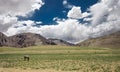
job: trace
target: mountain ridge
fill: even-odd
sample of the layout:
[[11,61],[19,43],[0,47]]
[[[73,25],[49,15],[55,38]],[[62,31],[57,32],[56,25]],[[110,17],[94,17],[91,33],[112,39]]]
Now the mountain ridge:
[[84,41],[77,44],[79,46],[83,46],[92,47],[96,46],[97,47],[105,47],[116,48],[114,47],[119,48],[120,48],[120,31],[116,31],[118,32],[115,32],[111,34],[99,37],[95,38],[88,39]]
[[21,48],[31,46],[47,45],[71,45],[73,44],[66,42],[68,41],[64,41],[62,40],[58,39],[56,40],[61,41],[63,42],[60,42],[58,43],[53,40],[55,39],[47,39],[44,37],[38,34],[30,33],[24,33],[18,34],[11,36],[7,37],[7,36],[0,32],[0,46],[16,47],[20,47]]
[[47,39],[44,37],[38,34],[32,33],[24,33],[18,34],[11,36],[8,37],[1,32],[0,33],[0,47],[2,46],[15,47],[19,47],[21,48],[31,46],[47,45],[60,45],[75,46],[79,46],[83,47],[81,46],[94,47],[109,47],[113,48],[115,47],[120,48],[120,31],[116,32],[115,32],[111,34],[95,38],[88,39],[77,44],[73,44],[63,40],[59,39],[53,39],[51,38]]

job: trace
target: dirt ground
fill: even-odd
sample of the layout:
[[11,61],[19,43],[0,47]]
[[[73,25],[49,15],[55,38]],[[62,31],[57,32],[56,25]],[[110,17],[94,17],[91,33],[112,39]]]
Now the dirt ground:
[[12,68],[0,68],[0,72],[70,72],[68,71],[61,71],[51,70],[49,69],[50,70],[46,70],[34,69],[26,69],[22,70],[24,69]]

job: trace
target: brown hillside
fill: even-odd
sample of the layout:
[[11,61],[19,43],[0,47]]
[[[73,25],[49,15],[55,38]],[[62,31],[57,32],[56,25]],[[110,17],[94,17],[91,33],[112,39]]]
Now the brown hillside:
[[27,33],[21,33],[23,34],[19,34],[12,36],[8,37],[8,39],[7,46],[16,47],[25,47],[39,45],[43,45],[47,44],[46,41],[46,39],[40,35],[39,34]]
[[88,46],[95,47],[93,46],[98,47],[109,47],[116,48],[120,48],[120,31],[113,33],[109,35],[103,36],[98,38],[94,38],[92,39],[86,40],[80,43],[77,44],[80,46]]
[[32,46],[47,45],[72,45],[72,44],[62,40],[56,39],[47,39],[42,36],[38,34],[30,33],[23,33],[8,37],[2,33],[0,33],[0,46],[4,46],[15,47],[25,47]]

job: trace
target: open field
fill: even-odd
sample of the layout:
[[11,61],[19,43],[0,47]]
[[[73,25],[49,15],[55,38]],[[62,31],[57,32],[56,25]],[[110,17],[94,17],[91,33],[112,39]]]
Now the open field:
[[[36,47],[21,48],[17,48],[1,47],[0,50],[0,72],[35,72],[120,72],[120,47],[119,49],[105,48],[96,48],[84,47],[66,46],[34,46]],[[29,55],[30,57],[30,61],[24,61],[23,58],[24,55]]]

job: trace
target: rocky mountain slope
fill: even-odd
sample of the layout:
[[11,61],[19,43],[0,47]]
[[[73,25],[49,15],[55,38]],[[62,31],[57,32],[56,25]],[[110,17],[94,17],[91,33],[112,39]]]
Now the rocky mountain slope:
[[0,46],[4,46],[15,47],[26,47],[31,46],[46,45],[72,45],[72,44],[62,40],[58,40],[58,42],[56,38],[56,40],[52,39],[47,39],[42,36],[38,34],[30,33],[23,33],[8,37],[2,33],[0,33]]
[[0,32],[0,46],[4,46],[6,44],[7,40],[7,36]]
[[39,34],[27,33],[21,33],[23,34],[19,34],[12,36],[8,37],[8,40],[7,45],[13,47],[25,47],[37,45],[46,45],[47,43],[46,44],[46,39],[40,35]]
[[120,31],[113,33],[109,35],[107,35],[100,37],[86,40],[82,42],[77,44],[77,45],[81,46],[85,46],[98,47],[107,47],[116,48],[120,48]]

